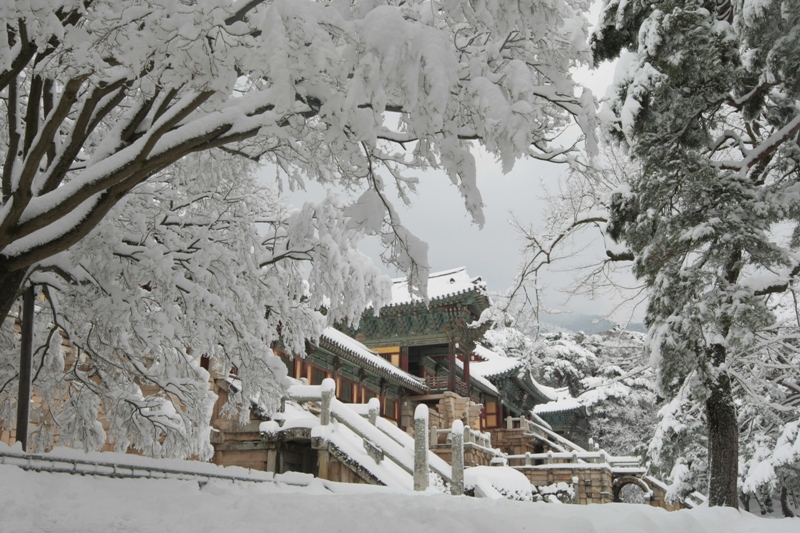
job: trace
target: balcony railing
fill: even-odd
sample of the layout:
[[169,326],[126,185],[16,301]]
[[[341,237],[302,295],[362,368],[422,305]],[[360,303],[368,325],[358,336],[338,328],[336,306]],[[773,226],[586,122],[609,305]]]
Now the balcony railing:
[[[448,377],[426,376],[426,386],[433,392],[450,390]],[[455,384],[455,390],[452,391],[462,396],[467,397],[467,387],[464,381],[456,377]]]

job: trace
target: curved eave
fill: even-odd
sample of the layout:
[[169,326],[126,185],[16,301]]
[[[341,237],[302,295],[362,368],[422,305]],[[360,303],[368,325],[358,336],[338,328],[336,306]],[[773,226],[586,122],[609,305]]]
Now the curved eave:
[[383,306],[382,309],[403,310],[418,308],[428,308],[460,302],[464,296],[474,293],[478,297],[483,299],[483,306],[488,307],[490,303],[488,297],[482,289],[482,287],[475,287],[465,289],[433,298],[429,299],[427,306],[424,300],[418,299],[396,303],[389,303]]
[[535,403],[539,404],[546,403],[553,401],[545,396],[536,388],[526,380],[516,376],[511,375],[511,382],[534,398]]
[[[381,377],[392,384],[424,394],[428,392],[428,387],[422,382],[415,379],[410,375],[404,376],[401,374],[390,372],[386,369],[362,357],[348,348],[323,337],[319,343],[320,347],[324,348],[330,351],[340,354],[350,362],[358,366],[366,367],[375,374]],[[397,372],[402,372],[405,374],[400,368]]]
[[493,373],[489,375],[483,374],[476,374],[489,381],[493,381],[495,379],[500,379],[511,376],[513,374],[518,371],[521,365],[517,366],[511,367],[504,371],[498,372]]
[[542,412],[536,412],[534,411],[536,415],[540,417],[545,418],[549,415],[575,412],[582,417],[589,417],[585,406],[581,405],[575,407],[559,409],[550,411]]

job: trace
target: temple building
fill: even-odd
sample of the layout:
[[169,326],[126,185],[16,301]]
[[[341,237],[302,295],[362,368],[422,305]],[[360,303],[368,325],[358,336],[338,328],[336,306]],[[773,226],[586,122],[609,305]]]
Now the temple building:
[[370,309],[365,312],[357,329],[342,326],[326,329],[318,343],[309,345],[308,353],[302,358],[281,353],[291,376],[317,386],[327,377],[335,379],[338,400],[350,403],[365,403],[372,398],[379,398],[382,416],[394,421],[403,429],[409,428],[414,407],[424,402],[434,409],[446,395],[468,399],[473,408],[464,421],[477,430],[486,431],[504,426],[508,417],[529,417],[533,413],[557,427],[557,431],[580,442],[586,439],[586,411],[564,391],[558,391],[540,384],[525,370],[520,360],[499,355],[480,343],[489,325],[475,325],[490,304],[485,285],[480,277],[469,277],[465,267],[430,274],[428,285],[428,304],[421,297],[410,295],[405,278],[393,280],[392,301],[376,314]]

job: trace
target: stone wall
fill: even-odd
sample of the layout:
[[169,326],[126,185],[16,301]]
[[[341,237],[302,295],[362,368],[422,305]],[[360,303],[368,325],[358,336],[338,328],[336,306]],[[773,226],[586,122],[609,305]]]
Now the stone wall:
[[492,440],[492,446],[501,450],[510,455],[523,455],[528,452],[532,453],[536,453],[534,441],[528,436],[526,436],[524,430],[520,428],[511,429],[499,428],[489,430]]
[[468,398],[462,397],[455,393],[447,391],[443,394],[435,408],[441,416],[444,426],[436,426],[442,428],[450,428],[454,420],[461,420],[465,425],[476,429],[480,429],[480,414],[483,407],[481,404],[475,404]]
[[[262,471],[275,471],[274,444],[263,440],[259,432],[260,420],[253,420],[243,425],[235,421],[229,420],[224,425],[225,429],[217,427],[222,431],[212,433],[212,444],[214,448],[214,454],[211,461],[215,464],[226,466],[237,466]],[[273,457],[269,455],[270,447],[273,451]]]
[[[464,467],[485,466],[490,466],[492,458],[495,457],[494,453],[471,443],[464,444]],[[430,450],[449,464],[452,464],[452,448],[450,444],[442,444],[430,447]]]
[[[274,444],[262,440],[259,428],[261,420],[252,415],[247,423],[243,424],[234,419],[222,417],[220,413],[220,406],[227,402],[228,384],[223,379],[212,380],[212,390],[220,397],[213,408],[211,423],[212,427],[211,442],[215,450],[211,460],[212,463],[225,466],[237,466],[262,471],[275,471],[275,463]],[[272,455],[268,454],[270,449],[274,450]]]
[[677,511],[685,507],[678,501],[671,503],[667,502],[666,497],[666,492],[665,488],[661,487],[646,479],[645,481],[651,489],[652,494],[650,502],[651,506],[663,508],[668,511]]
[[364,473],[360,473],[353,469],[351,465],[346,464],[327,452],[325,451],[319,451],[319,455],[327,454],[328,468],[325,479],[337,482],[362,484],[366,483],[377,484],[377,480],[366,480],[361,477]]
[[538,487],[550,485],[561,482],[572,485],[576,492],[577,503],[584,505],[594,503],[609,503],[613,501],[612,484],[612,474],[609,468],[600,466],[589,469],[585,467],[577,468],[566,465],[540,465],[528,467],[517,467],[519,471],[526,475],[532,484]]

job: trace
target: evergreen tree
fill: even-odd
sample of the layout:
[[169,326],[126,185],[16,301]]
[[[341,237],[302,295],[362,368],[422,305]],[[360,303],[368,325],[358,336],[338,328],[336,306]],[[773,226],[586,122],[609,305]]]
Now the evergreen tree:
[[[609,233],[634,253],[634,273],[648,285],[650,297],[646,320],[649,330],[649,347],[662,391],[672,397],[683,395],[703,404],[708,436],[709,504],[737,507],[739,432],[731,367],[757,343],[758,334],[776,323],[767,296],[787,289],[799,271],[797,254],[800,243],[800,198],[796,193],[800,172],[800,67],[800,3],[777,0],[674,1],[651,2],[608,0],[592,43],[596,61],[619,57],[615,96],[611,101],[609,131],[628,147],[642,171],[612,198]],[[788,226],[792,231],[790,238],[775,229]]]

